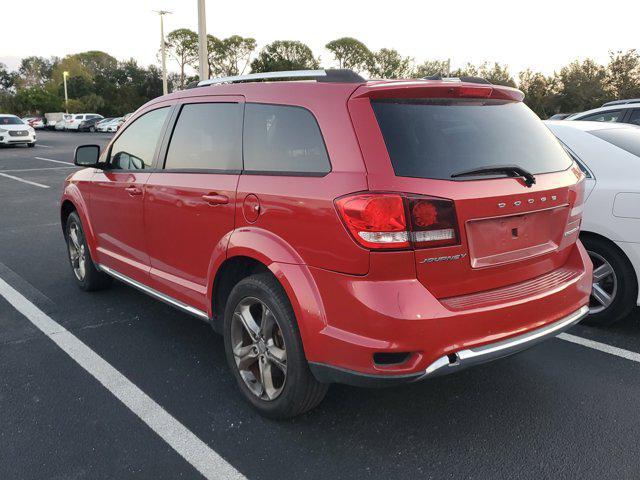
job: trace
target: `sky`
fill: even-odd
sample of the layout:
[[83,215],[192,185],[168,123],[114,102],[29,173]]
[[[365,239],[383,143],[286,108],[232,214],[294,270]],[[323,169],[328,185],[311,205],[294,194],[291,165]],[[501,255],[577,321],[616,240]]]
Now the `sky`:
[[[609,50],[640,49],[640,33],[637,20],[640,16],[640,0],[609,0],[605,2],[566,0],[511,0],[387,1],[326,0],[311,2],[303,0],[233,1],[207,0],[207,32],[221,38],[236,34],[256,38],[259,48],[274,40],[299,40],[309,45],[325,66],[333,66],[331,54],[323,48],[328,41],[345,36],[355,37],[372,49],[393,48],[419,63],[426,59],[451,60],[452,70],[469,62],[476,64],[487,61],[507,64],[514,75],[528,67],[549,75],[574,59],[592,58],[606,64]],[[197,0],[26,0],[18,1],[0,0],[4,4],[0,21],[0,62],[15,70],[23,56],[62,56],[89,50],[102,50],[121,60],[133,57],[144,66],[157,62],[157,52],[160,44],[159,19],[152,11],[162,9],[174,12],[165,17],[165,32],[184,27],[197,31]],[[168,70],[175,71],[178,67],[170,61]]]

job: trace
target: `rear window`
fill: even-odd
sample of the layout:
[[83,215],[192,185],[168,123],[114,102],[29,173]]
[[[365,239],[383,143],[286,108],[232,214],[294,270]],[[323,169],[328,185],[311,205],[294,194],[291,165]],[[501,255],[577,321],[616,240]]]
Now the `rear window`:
[[379,124],[395,173],[399,176],[450,180],[452,175],[463,171],[492,166],[517,165],[535,174],[566,170],[571,164],[571,160],[555,137],[530,109],[520,102],[495,100],[399,99],[372,100],[372,106]]
[[593,135],[635,155],[640,157],[640,128],[627,128],[623,129],[613,129],[599,130],[588,132]]
[[247,103],[245,107],[244,134],[243,142],[244,148],[244,167],[247,172],[300,173],[314,173],[323,174],[330,171],[330,165],[324,142],[315,118],[308,110],[300,107],[277,105]]

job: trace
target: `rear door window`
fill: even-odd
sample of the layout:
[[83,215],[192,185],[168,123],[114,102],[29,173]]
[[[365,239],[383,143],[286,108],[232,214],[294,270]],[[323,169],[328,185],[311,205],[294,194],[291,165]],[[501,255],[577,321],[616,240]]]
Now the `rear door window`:
[[244,168],[247,173],[302,174],[325,174],[331,170],[330,164],[324,141],[316,120],[312,113],[305,108],[292,106],[246,103],[245,108],[244,133],[243,139],[244,153]]
[[181,110],[170,141],[165,162],[165,169],[211,170],[226,171],[240,171],[242,167],[242,106],[237,103],[198,103],[184,105]]
[[576,120],[587,121],[610,122],[619,122],[622,115],[622,110],[615,110],[613,111],[608,111],[590,115],[584,117],[576,118]]
[[379,124],[396,176],[451,180],[453,174],[484,167],[516,165],[536,174],[566,170],[571,164],[571,160],[555,137],[530,109],[520,102],[494,100],[404,99],[372,100],[372,106]]
[[625,123],[629,123],[631,124],[640,126],[640,108],[636,109],[633,109],[631,113],[627,122]]
[[640,157],[640,128],[629,127],[619,129],[615,128],[590,131],[589,133],[618,147],[636,156]]

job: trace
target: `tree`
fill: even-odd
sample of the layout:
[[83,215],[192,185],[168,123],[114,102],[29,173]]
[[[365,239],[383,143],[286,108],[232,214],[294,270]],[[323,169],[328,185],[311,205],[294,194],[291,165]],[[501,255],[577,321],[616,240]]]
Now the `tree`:
[[245,38],[238,35],[234,35],[221,41],[212,35],[208,35],[209,70],[210,76],[229,76],[240,75],[244,73],[249,65],[250,58],[256,47],[256,40],[252,38]]
[[412,59],[409,57],[403,57],[395,49],[389,49],[383,48],[372,56],[368,69],[372,78],[407,78],[411,77],[412,69]]
[[358,72],[366,71],[368,66],[372,64],[372,52],[367,48],[365,44],[352,37],[342,37],[326,44],[325,48],[331,52],[338,64],[338,68],[351,69]]
[[34,86],[33,87],[23,88],[18,91],[15,97],[15,106],[21,113],[42,114],[54,111],[59,111],[64,109],[63,101],[61,97],[42,87]]
[[0,63],[0,90],[8,90],[12,89],[15,83],[16,79],[16,74],[8,70],[5,64]]
[[606,70],[607,72],[606,84],[610,93],[614,98],[621,99],[635,98],[640,97],[640,56],[634,48],[625,52],[620,51],[614,52],[609,52],[610,60]]
[[314,57],[310,48],[302,42],[296,41],[276,41],[264,47],[258,56],[251,63],[251,69],[253,73],[260,72],[317,69],[319,66],[319,61]]
[[515,81],[509,72],[508,66],[495,62],[492,64],[484,62],[478,66],[468,63],[465,66],[454,71],[451,75],[455,77],[463,77],[467,76],[484,78],[491,83],[498,85],[502,85],[506,86],[515,87],[516,85]]
[[450,68],[450,61],[428,60],[417,66],[416,66],[411,76],[415,78],[421,78],[435,75],[448,76]]
[[525,95],[524,102],[539,116],[544,119],[557,112],[555,110],[555,93],[552,89],[553,83],[551,79],[538,72],[528,69],[519,73],[519,88]]
[[559,86],[559,109],[563,112],[578,112],[597,107],[601,105],[613,97],[607,91],[606,85],[607,75],[606,69],[592,60],[588,59],[583,62],[575,61],[562,68],[558,76]]
[[43,57],[33,56],[22,58],[18,73],[20,78],[18,83],[21,88],[27,88],[37,86],[42,86],[51,79],[54,65],[52,61]]
[[193,30],[182,28],[170,32],[167,36],[167,46],[169,56],[177,62],[180,70],[180,89],[184,88],[185,84],[185,68],[198,60],[198,36]]

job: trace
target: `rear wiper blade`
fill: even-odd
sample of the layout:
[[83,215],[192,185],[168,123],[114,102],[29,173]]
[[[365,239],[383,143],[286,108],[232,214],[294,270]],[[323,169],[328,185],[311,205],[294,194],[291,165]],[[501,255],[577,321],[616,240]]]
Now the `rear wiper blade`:
[[454,178],[470,176],[480,176],[502,174],[512,177],[519,177],[523,178],[526,186],[530,188],[534,184],[537,182],[533,174],[527,170],[517,165],[496,165],[492,166],[481,167],[455,173],[450,176]]

